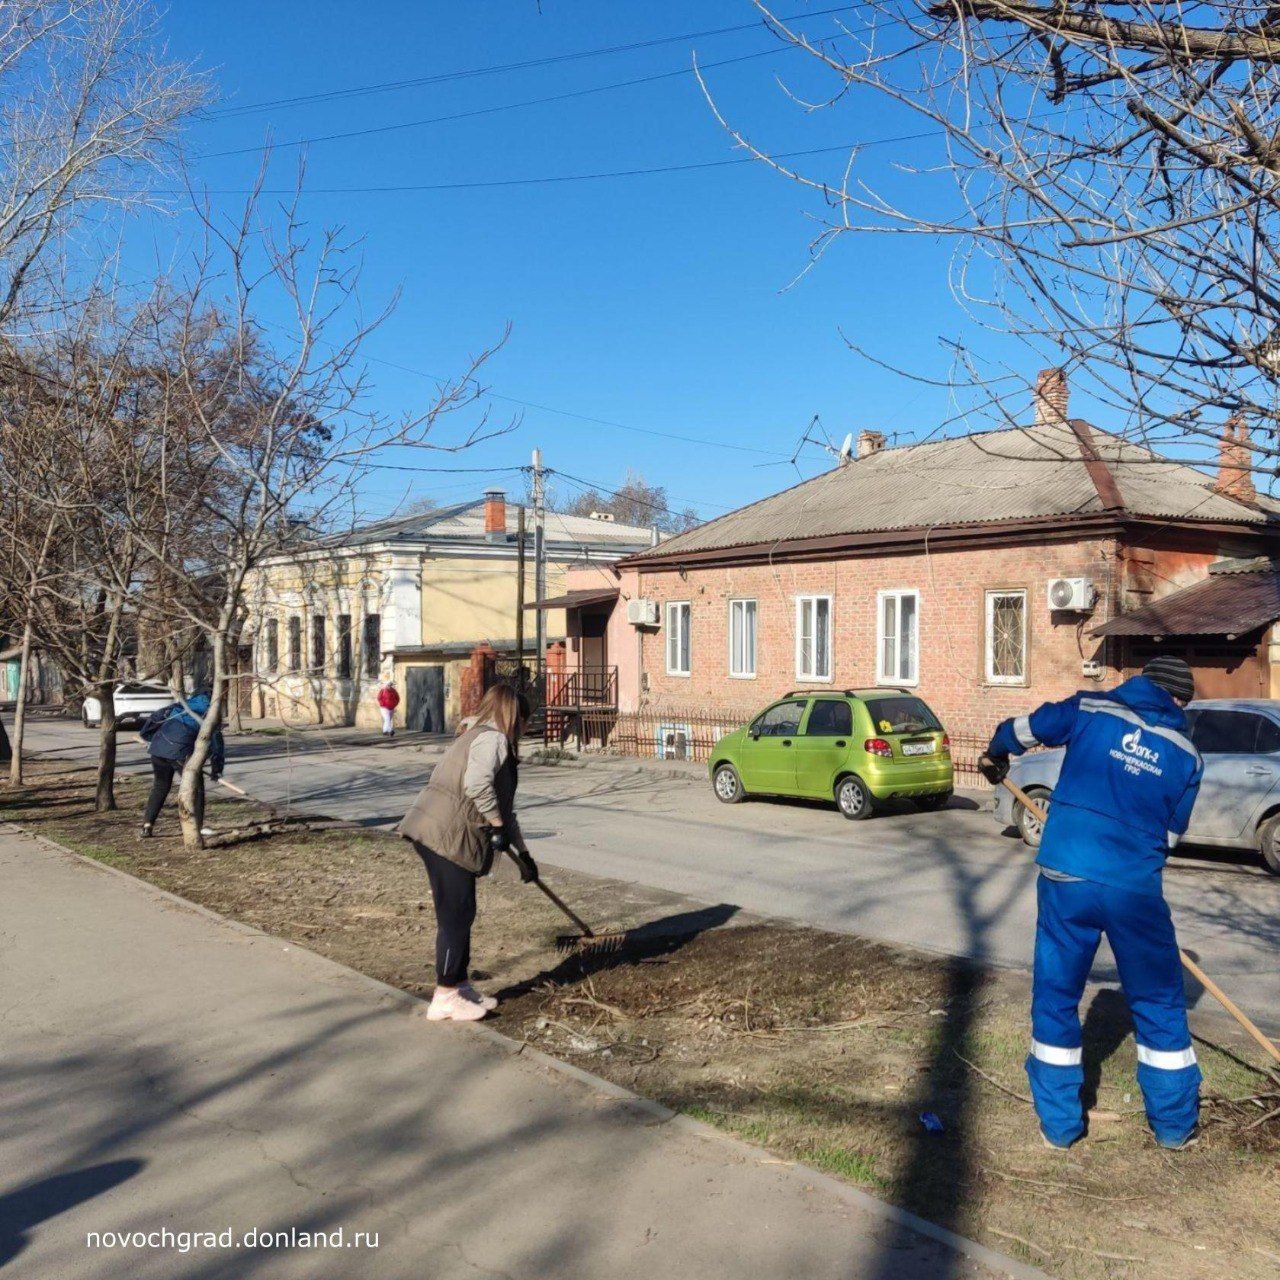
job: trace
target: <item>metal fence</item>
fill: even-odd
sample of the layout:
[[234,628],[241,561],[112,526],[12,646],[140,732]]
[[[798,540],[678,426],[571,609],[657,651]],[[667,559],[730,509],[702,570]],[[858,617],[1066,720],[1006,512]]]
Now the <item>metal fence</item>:
[[746,723],[749,716],[738,711],[701,708],[693,711],[642,711],[618,714],[585,710],[580,715],[581,741],[584,746],[601,748],[617,754],[652,759],[678,759],[706,762],[717,739]]
[[[642,711],[615,715],[609,712],[585,710],[565,726],[565,735],[577,736],[584,747],[602,749],[615,754],[652,759],[682,759],[706,763],[717,739],[748,722],[748,715],[738,711],[701,708],[693,711],[685,710]],[[986,786],[976,764],[988,743],[984,736],[953,733],[950,737],[956,784],[963,787]]]

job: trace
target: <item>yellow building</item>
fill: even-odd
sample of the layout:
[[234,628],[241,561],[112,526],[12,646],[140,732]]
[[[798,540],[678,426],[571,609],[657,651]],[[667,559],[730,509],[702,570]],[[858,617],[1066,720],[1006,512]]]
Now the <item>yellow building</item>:
[[[489,490],[482,499],[369,525],[262,564],[247,585],[248,618],[244,640],[253,650],[252,713],[296,724],[379,725],[376,696],[382,681],[393,680],[401,696],[395,723],[412,730],[443,731],[455,726],[459,713],[460,675],[473,649],[485,641],[500,653],[516,653],[518,635],[518,508],[499,490]],[[607,563],[653,544],[653,532],[600,516],[581,517],[548,512],[545,519],[546,597],[563,595],[568,568],[600,565],[603,583]],[[533,517],[526,510],[525,603],[534,600]],[[565,638],[564,610],[547,610],[548,640]],[[533,658],[533,613],[526,611],[524,652]]]

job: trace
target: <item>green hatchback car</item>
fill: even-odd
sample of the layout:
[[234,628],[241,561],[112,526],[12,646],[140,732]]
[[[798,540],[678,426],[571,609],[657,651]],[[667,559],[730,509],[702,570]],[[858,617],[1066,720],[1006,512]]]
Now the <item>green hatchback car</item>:
[[718,800],[731,805],[755,794],[833,800],[848,820],[868,819],[882,802],[903,797],[930,811],[945,806],[954,791],[954,778],[949,739],[939,719],[921,698],[906,690],[880,688],[826,693],[794,691],[766,708],[748,725],[719,739],[708,762],[713,789]]

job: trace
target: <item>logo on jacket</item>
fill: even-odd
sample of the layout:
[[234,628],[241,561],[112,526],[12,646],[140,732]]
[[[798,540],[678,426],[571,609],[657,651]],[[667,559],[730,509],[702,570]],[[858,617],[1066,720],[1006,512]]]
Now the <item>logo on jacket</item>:
[[1121,738],[1122,753],[1112,748],[1109,755],[1124,765],[1126,772],[1135,775],[1145,772],[1159,776],[1163,773],[1159,766],[1160,754],[1142,741],[1142,728],[1135,728]]

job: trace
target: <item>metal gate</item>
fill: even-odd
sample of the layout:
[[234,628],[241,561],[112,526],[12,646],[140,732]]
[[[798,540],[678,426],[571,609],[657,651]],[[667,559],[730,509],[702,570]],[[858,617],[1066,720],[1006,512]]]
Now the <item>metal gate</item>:
[[406,668],[406,700],[405,721],[407,730],[431,733],[445,733],[445,703],[444,666],[436,664],[410,666]]

